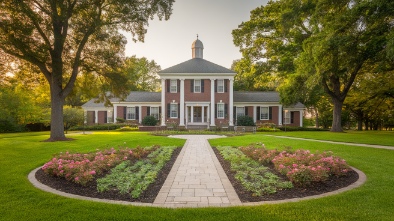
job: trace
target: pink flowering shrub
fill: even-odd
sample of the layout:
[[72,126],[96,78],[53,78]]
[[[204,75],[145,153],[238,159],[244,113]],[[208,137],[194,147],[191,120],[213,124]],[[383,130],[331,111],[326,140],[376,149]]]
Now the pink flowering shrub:
[[349,167],[346,162],[346,161],[338,157],[332,155],[332,152],[326,152],[314,154],[307,150],[298,150],[293,153],[291,153],[284,151],[280,153],[272,160],[276,170],[282,174],[287,176],[295,185],[302,186],[306,186],[311,184],[311,182],[321,182],[327,180],[331,175],[340,176],[345,175],[349,171]]
[[246,156],[264,164],[269,164],[280,152],[277,150],[268,150],[266,149],[264,144],[260,143],[255,143],[257,144],[252,144],[248,146],[244,147],[239,147],[239,148]]
[[109,170],[123,161],[139,159],[148,155],[153,150],[159,148],[156,146],[149,149],[138,147],[134,149],[127,148],[116,150],[113,148],[93,153],[82,154],[78,153],[72,154],[68,152],[65,153],[61,153],[45,164],[42,168],[43,171],[48,174],[59,177],[63,177],[67,180],[83,185],[86,185],[90,181],[92,181],[94,177],[103,173]]
[[273,163],[275,170],[282,174],[287,176],[290,181],[295,185],[300,186],[307,186],[314,182],[319,182],[326,181],[331,176],[339,176],[346,175],[350,170],[345,160],[335,156],[334,157],[332,152],[326,152],[314,154],[307,150],[298,150],[294,151],[288,150],[281,152],[277,150],[267,150],[264,145],[265,144],[258,143],[243,147],[238,148],[247,156],[265,165]]

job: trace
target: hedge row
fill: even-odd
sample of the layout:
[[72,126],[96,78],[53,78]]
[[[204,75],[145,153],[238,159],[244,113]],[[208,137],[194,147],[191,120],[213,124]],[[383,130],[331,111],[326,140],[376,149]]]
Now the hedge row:
[[84,130],[88,131],[97,130],[114,130],[119,129],[126,126],[133,127],[139,127],[136,125],[131,125],[123,123],[124,124],[102,124],[96,125],[80,126],[76,126],[69,129],[71,131],[80,131]]

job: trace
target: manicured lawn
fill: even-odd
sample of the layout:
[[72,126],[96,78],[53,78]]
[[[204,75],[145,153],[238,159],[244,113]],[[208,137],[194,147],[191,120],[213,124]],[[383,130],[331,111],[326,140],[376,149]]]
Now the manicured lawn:
[[[27,179],[28,173],[35,168],[42,165],[51,158],[53,154],[63,151],[87,152],[108,147],[126,146],[133,147],[138,145],[145,146],[156,144],[167,145],[183,145],[183,140],[152,136],[146,133],[128,132],[96,132],[88,135],[69,135],[77,140],[66,142],[59,142],[53,143],[39,142],[48,138],[48,133],[0,134],[0,220],[216,220],[360,220],[391,220],[394,216],[394,151],[390,150],[320,143],[263,136],[259,133],[236,137],[211,140],[211,145],[230,145],[234,146],[245,145],[254,142],[263,142],[267,148],[282,148],[286,146],[314,150],[331,150],[339,156],[347,160],[349,164],[365,172],[367,176],[367,182],[361,187],[341,194],[320,199],[292,203],[246,207],[183,209],[170,209],[116,205],[71,199],[44,192],[33,187]],[[391,133],[378,138],[381,139],[390,139]]]
[[345,133],[334,133],[327,131],[322,132],[314,131],[294,131],[290,132],[286,132],[264,133],[267,134],[282,136],[286,136],[306,138],[313,139],[322,140],[326,140],[344,142],[371,144],[391,146],[394,146],[394,131],[345,131]]

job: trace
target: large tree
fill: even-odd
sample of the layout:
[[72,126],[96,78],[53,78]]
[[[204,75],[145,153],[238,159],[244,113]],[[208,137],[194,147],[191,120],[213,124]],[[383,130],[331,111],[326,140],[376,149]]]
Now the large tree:
[[131,33],[136,39],[143,40],[149,20],[156,15],[160,18],[168,19],[171,13],[174,0],[148,0],[142,1],[132,0],[17,0],[9,0],[0,2],[0,53],[10,55],[15,58],[24,60],[38,67],[50,85],[51,103],[51,132],[49,140],[53,141],[65,139],[63,123],[63,107],[65,99],[73,88],[81,67],[92,67],[99,64],[96,71],[109,77],[116,74],[105,69],[101,65],[102,60],[111,67],[111,61],[116,62],[116,59],[123,50],[125,39],[117,30],[123,29]]
[[[343,103],[356,77],[362,74],[365,67],[387,57],[393,53],[387,46],[392,45],[393,20],[394,2],[389,0],[372,1],[358,0],[343,0],[339,1],[325,0],[281,0],[277,1],[270,1],[267,6],[260,7],[252,11],[251,20],[242,24],[239,28],[233,31],[234,43],[241,48],[244,57],[257,61],[266,60],[262,65],[266,65],[271,72],[279,72],[283,74],[287,82],[287,87],[295,87],[281,91],[282,98],[292,95],[284,92],[299,92],[305,94],[305,90],[296,90],[303,87],[308,88],[309,94],[313,99],[320,90],[315,87],[320,86],[331,99],[333,106],[333,120],[331,131],[342,131],[341,122],[341,114]],[[301,97],[300,95],[293,98]]]

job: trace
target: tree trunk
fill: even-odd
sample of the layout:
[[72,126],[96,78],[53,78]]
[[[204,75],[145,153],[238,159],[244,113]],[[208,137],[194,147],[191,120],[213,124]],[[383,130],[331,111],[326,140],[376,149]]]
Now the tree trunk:
[[334,104],[333,113],[333,118],[331,130],[333,132],[343,132],[343,130],[341,124],[341,115],[342,111],[343,101],[337,100],[339,99],[332,98],[333,104]]
[[63,110],[64,100],[61,95],[61,88],[55,84],[52,84],[50,89],[51,91],[51,129],[50,138],[46,141],[58,141],[67,140],[64,133],[63,114]]

